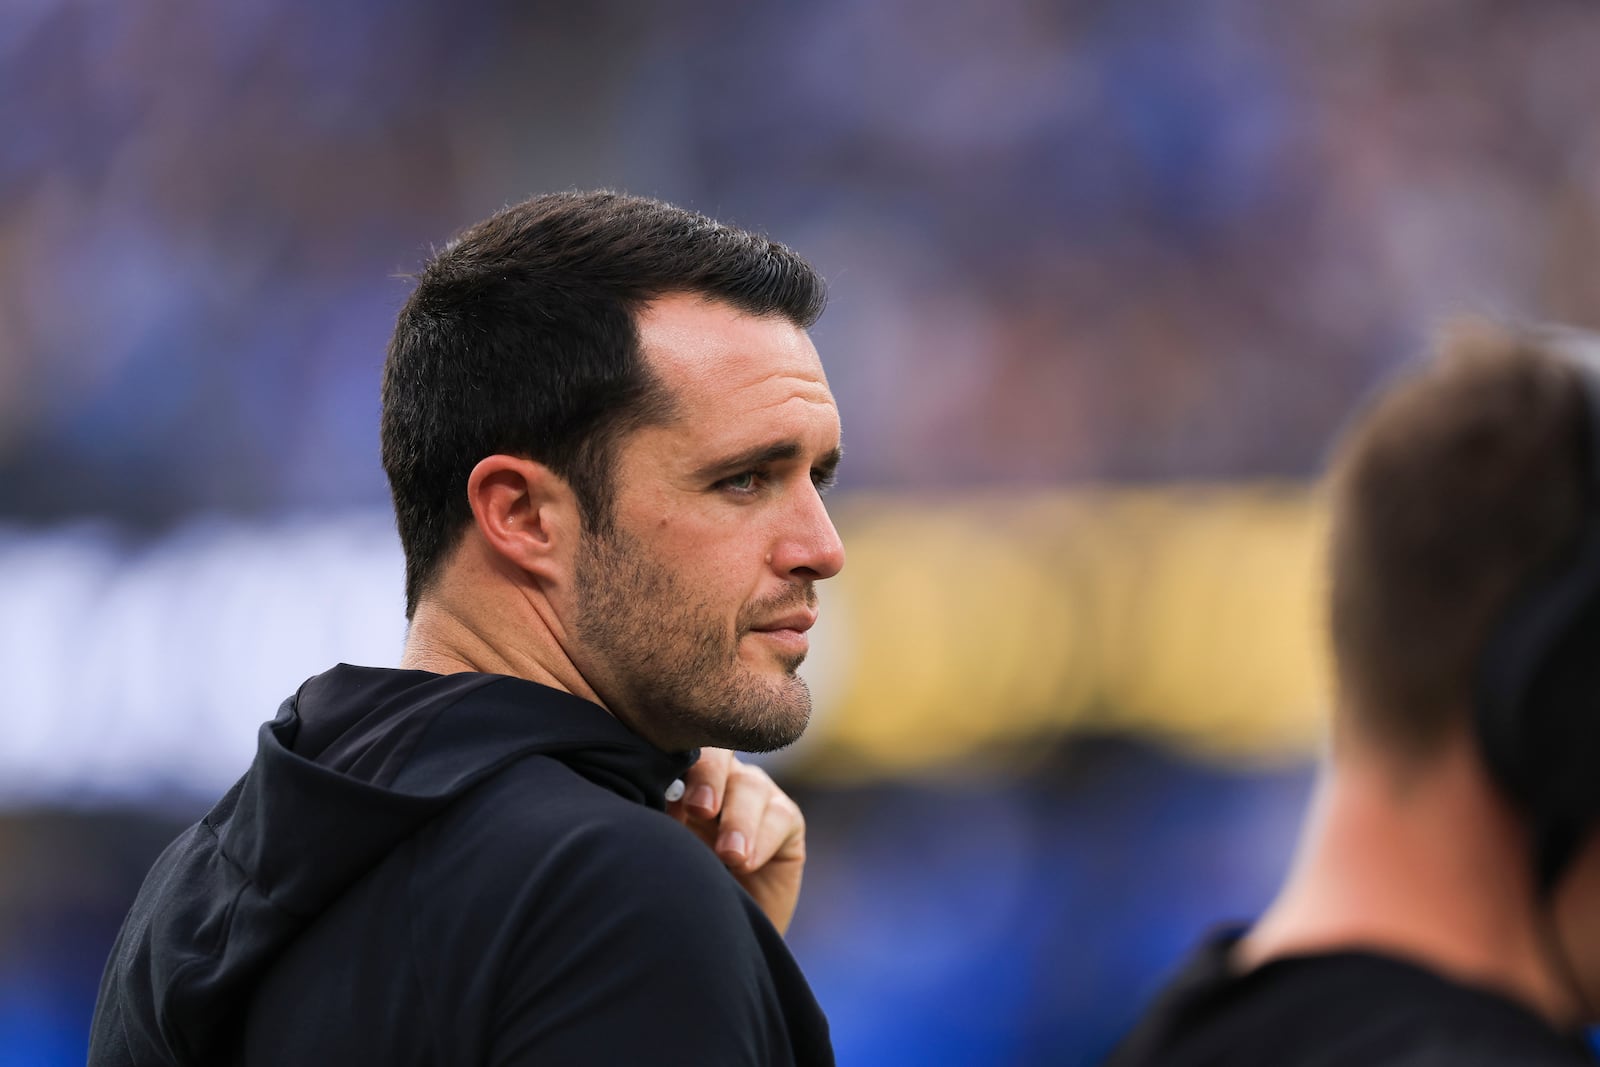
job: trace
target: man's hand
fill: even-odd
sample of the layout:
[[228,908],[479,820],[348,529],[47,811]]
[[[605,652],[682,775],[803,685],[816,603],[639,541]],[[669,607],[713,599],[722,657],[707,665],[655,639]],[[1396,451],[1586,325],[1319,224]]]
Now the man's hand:
[[805,823],[800,809],[760,767],[741,762],[729,750],[706,748],[684,779],[684,797],[667,805],[667,811],[707,843],[759,905],[780,933],[785,933],[795,911],[805,859]]

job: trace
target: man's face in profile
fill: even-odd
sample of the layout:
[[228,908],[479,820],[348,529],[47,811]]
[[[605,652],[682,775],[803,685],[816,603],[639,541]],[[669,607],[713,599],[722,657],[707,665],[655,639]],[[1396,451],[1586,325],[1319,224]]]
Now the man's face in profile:
[[814,347],[804,331],[780,316],[754,317],[700,296],[677,294],[657,299],[639,314],[638,329],[643,356],[676,404],[673,422],[634,431],[619,444],[614,465],[614,529],[606,535],[586,534],[577,558],[576,664],[614,714],[665,750],[709,745],[747,751],[770,751],[798,739],[810,718],[810,694],[796,671],[807,652],[818,599],[813,584],[838,572],[844,561],[842,545],[819,497],[839,459],[839,416]]

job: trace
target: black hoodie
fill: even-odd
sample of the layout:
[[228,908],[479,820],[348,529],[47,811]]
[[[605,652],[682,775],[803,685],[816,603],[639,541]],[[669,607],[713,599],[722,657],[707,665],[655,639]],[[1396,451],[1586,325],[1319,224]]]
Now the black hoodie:
[[687,770],[693,756],[661,754],[593,703],[524,680],[485,674],[438,675],[342,665],[307,682],[261,730],[254,765],[205,818],[168,847],[149,874],[111,953],[91,1029],[90,1065],[223,1064],[832,1064],[826,1021],[780,935],[709,850],[662,812],[664,789]]
[[1375,952],[1352,950],[1278,958],[1241,973],[1231,961],[1242,930],[1221,932],[1199,947],[1103,1067],[1510,1067],[1581,1067],[1594,1062],[1578,1035],[1558,1033],[1528,1009],[1491,990],[1457,983],[1415,964]]

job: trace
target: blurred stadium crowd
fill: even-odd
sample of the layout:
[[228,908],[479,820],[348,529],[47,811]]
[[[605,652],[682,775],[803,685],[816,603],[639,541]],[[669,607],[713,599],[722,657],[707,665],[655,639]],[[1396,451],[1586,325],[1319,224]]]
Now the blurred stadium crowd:
[[[788,767],[812,820],[812,871],[792,938],[835,1025],[841,1063],[1088,1064],[1105,1052],[1163,969],[1207,923],[1250,914],[1280,873],[1311,756],[1315,688],[1314,621],[1297,613],[1314,582],[1315,499],[1287,488],[1290,511],[1163,486],[1308,481],[1345,414],[1447,314],[1466,310],[1600,325],[1600,13],[1582,0],[1146,0],[879,0],[773,4],[247,0],[239,3],[22,0],[0,12],[0,615],[0,673],[37,683],[0,691],[0,745],[74,712],[87,693],[55,682],[97,672],[96,720],[162,715],[159,689],[123,706],[106,649],[119,633],[183,662],[186,636],[136,619],[205,618],[207,596],[173,610],[194,545],[214,564],[294,556],[295,531],[322,521],[344,552],[390,554],[376,446],[377,376],[408,271],[453,230],[536,190],[607,185],[661,197],[777,236],[819,265],[834,294],[815,335],[844,414],[848,454],[837,495],[859,605],[839,640],[872,650],[815,682],[850,726]],[[80,760],[39,787],[0,787],[0,1064],[81,1063],[89,1003],[113,931],[153,853],[239,762],[161,765],[105,794],[115,759]],[[991,653],[1010,599],[971,600],[972,558],[988,590],[1051,590],[1065,572],[1093,576],[1098,544],[1122,545],[1127,582],[1096,601],[1095,628],[1138,629],[1144,640],[1054,656],[1087,592],[1060,588],[1061,619]],[[1091,539],[1059,494],[1099,485],[1144,487],[1137,536]],[[1228,727],[1273,736],[1249,761],[1218,761],[1205,716],[1237,672],[1270,701]],[[970,666],[1008,651],[1017,678],[1062,674],[1056,687],[965,684]],[[902,647],[896,604],[942,634],[941,657]],[[371,630],[391,642],[402,610],[397,580],[390,605],[362,586]],[[1020,505],[1042,509],[996,533],[1004,558],[982,557],[990,517]],[[1029,729],[989,746],[987,726],[1029,700]],[[271,706],[227,707],[244,752]],[[1145,557],[1133,550],[1180,529],[1200,530],[1190,548]],[[1067,663],[1104,678],[1111,655],[1127,684],[1074,685]],[[156,559],[166,578],[118,585],[118,572]],[[210,535],[218,522],[245,524],[249,551]],[[326,661],[367,652],[336,626]],[[68,581],[80,615],[44,625]],[[251,609],[225,623],[248,658]],[[1121,588],[1169,608],[1118,611]],[[35,751],[0,764],[20,781]]]
[[990,3],[642,4],[251,3],[34,1],[11,6],[0,25],[0,92],[11,104],[1,157],[0,490],[16,518],[96,513],[159,522],[199,509],[313,508],[384,501],[371,446],[373,379],[393,313],[428,244],[502,203],[543,188],[605,183],[653,193],[778,235],[818,262],[834,283],[834,307],[821,329],[837,390],[853,410],[848,487],[1309,474],[1331,427],[1432,316],[1464,305],[1594,319],[1600,177],[1590,72],[1600,26],[1585,3],[1402,2]]

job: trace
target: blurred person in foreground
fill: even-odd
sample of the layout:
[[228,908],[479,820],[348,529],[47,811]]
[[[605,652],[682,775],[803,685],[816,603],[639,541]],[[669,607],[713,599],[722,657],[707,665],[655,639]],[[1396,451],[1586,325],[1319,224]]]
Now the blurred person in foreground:
[[1600,344],[1559,328],[1519,330],[1469,322],[1449,335],[1436,358],[1379,397],[1342,439],[1332,470],[1329,617],[1337,689],[1329,752],[1290,876],[1255,926],[1215,937],[1197,951],[1109,1061],[1113,1065],[1552,1065],[1593,1063],[1581,1031],[1600,1015],[1600,586]]
[[805,855],[803,817],[766,774],[721,750],[768,751],[795,741],[810,717],[810,694],[797,673],[817,610],[816,583],[840,571],[844,551],[821,498],[839,459],[839,416],[807,329],[823,309],[821,279],[786,247],[658,202],[605,193],[538,196],[479,223],[430,259],[397,322],[383,381],[382,448],[406,559],[407,639],[399,670],[340,665],[306,682],[261,730],[256,762],[219,804],[158,859],[112,949],[91,1034],[91,1064],[831,1064],[827,1023],[782,936],[795,907]]

